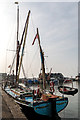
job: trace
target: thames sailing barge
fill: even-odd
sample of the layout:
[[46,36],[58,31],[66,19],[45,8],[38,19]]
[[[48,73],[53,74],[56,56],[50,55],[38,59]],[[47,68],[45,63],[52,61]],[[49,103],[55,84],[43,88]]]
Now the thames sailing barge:
[[[35,38],[33,42],[33,44],[34,44],[36,37],[38,40],[40,50],[41,60],[42,69],[43,79],[43,88],[42,90],[38,89],[38,93],[35,97],[34,90],[32,90],[28,87],[27,86],[25,87],[20,86],[18,82],[20,73],[21,66],[22,64],[23,56],[25,45],[27,33],[28,26],[29,20],[30,12],[29,10],[27,18],[23,32],[22,37],[20,43],[18,39],[18,38],[19,22],[17,25],[17,47],[16,54],[14,58],[15,59],[16,57],[16,82],[12,85],[8,83],[4,86],[4,90],[12,97],[13,97],[16,102],[24,109],[26,109],[26,112],[29,108],[31,112],[32,109],[32,112],[37,113],[35,114],[43,116],[47,117],[46,116],[50,118],[55,117],[55,119],[59,117],[57,117],[59,112],[63,110],[67,105],[68,103],[68,99],[67,97],[63,97],[52,94],[48,91],[47,93],[46,90],[46,84],[45,73],[44,56],[41,45],[40,44],[40,39],[38,30],[37,28],[37,33]],[[17,6],[17,12],[18,18],[17,16],[17,21],[19,21],[19,6]],[[21,54],[21,58],[20,56],[20,53],[22,42],[23,44],[22,50]],[[14,59],[10,70],[11,72],[14,63]]]

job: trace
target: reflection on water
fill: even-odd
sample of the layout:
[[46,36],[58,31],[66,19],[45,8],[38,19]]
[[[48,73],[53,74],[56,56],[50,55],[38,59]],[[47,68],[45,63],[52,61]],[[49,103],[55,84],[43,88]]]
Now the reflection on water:
[[[78,118],[78,94],[79,92],[73,96],[69,95],[65,95],[63,96],[68,97],[69,101],[67,106],[64,110],[59,113],[59,116],[62,118]],[[55,89],[55,93],[54,94],[62,96],[62,94],[58,91],[58,87],[56,84]],[[73,87],[76,88],[80,87],[78,86],[78,82],[76,81],[73,82]],[[72,83],[67,83],[64,85],[72,87]],[[49,85],[48,85],[46,87],[49,91]],[[33,88],[36,88],[38,86],[34,85]],[[38,85],[41,87],[42,89],[42,85]]]

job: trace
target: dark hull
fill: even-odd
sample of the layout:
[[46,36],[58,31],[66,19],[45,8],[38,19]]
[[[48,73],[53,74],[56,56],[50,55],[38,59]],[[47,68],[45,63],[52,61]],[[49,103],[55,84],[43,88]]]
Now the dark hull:
[[23,111],[25,115],[28,119],[29,120],[61,120],[61,119],[58,115],[57,113],[54,117],[51,117],[50,119],[50,117],[42,115],[36,113],[33,108],[20,105],[22,109],[22,113]]
[[[77,88],[73,88],[65,86],[59,86],[58,89],[60,93],[68,95],[75,95],[78,91],[78,89]],[[67,90],[62,90],[65,89]]]
[[[16,102],[18,102],[18,104],[19,104],[26,115],[29,113],[30,114],[31,112],[31,115],[29,117],[33,118],[36,117],[40,118],[40,119],[41,120],[41,117],[42,118],[46,118],[42,120],[48,120],[54,118],[56,120],[58,119],[56,118],[60,119],[58,115],[58,113],[64,109],[65,109],[66,105],[67,107],[68,102],[68,98],[64,97],[64,98],[50,99],[49,100],[49,101],[44,102],[40,103],[38,102],[34,103],[31,107],[30,103],[25,103],[23,100],[23,103],[21,99],[21,101],[17,99]],[[43,107],[50,105],[51,103],[51,109],[49,106],[49,109]],[[43,113],[44,113],[46,112],[46,113],[44,116]],[[34,117],[31,117],[32,116]]]
[[[20,106],[22,110],[22,113],[23,111],[25,115],[28,119],[29,120],[54,120],[52,119],[57,120],[61,120],[61,119],[58,115],[56,111],[53,109],[52,110],[53,114],[52,117],[50,117],[46,115],[41,115],[36,112],[35,112],[34,108],[35,110],[35,106],[39,105],[40,104],[42,103],[38,103],[34,104],[34,107],[32,107],[28,105],[29,106],[25,106],[27,105],[20,102],[22,101],[16,100],[16,103],[17,101]],[[44,104],[46,103],[45,101]],[[53,107],[54,109],[54,106]]]
[[10,89],[6,89],[7,94],[8,94],[12,97],[13,97],[15,101],[19,104],[24,112],[25,112],[25,113],[27,117],[28,113],[32,115],[28,115],[32,118],[32,117],[35,118],[33,117],[37,116],[35,117],[40,116],[40,118],[45,118],[45,119],[42,119],[44,120],[46,119],[47,120],[46,118],[48,118],[48,120],[50,119],[55,118],[53,119],[57,120],[57,117],[59,120],[58,112],[62,111],[67,105],[68,103],[68,98],[64,97],[65,98],[61,97],[54,99],[56,98],[49,98],[49,100],[47,101],[35,102],[33,103],[29,100],[22,99],[19,97],[15,97],[14,98],[15,94],[14,95]]

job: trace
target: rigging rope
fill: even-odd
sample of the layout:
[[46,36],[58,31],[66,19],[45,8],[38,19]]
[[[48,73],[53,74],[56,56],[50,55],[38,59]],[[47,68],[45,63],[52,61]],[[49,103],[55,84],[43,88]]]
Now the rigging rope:
[[38,51],[40,49],[38,48],[37,48],[34,55],[33,56],[31,63],[28,69],[28,72],[31,68],[32,71],[31,66],[32,64]]
[[[33,77],[32,67],[31,67],[36,55],[38,50],[39,50],[38,46],[32,58],[30,65],[29,65],[27,73],[28,73],[28,72],[31,68],[31,73]],[[35,27],[32,16],[32,11],[31,13],[31,21],[33,30],[34,36],[36,32],[34,25]],[[27,46],[27,48],[28,48],[28,47]],[[28,51],[28,50],[27,49],[27,51]]]
[[46,60],[44,59],[45,60],[45,64],[47,72],[48,73],[49,72],[48,69]]
[[25,72],[23,65],[22,63],[22,69],[24,77],[27,78]]
[[32,11],[31,14],[32,23],[34,34],[35,36],[36,31],[34,25],[35,27],[32,16]]
[[11,75],[11,71],[13,67],[16,56],[16,53],[15,56],[14,56],[12,64],[10,69],[10,73]]

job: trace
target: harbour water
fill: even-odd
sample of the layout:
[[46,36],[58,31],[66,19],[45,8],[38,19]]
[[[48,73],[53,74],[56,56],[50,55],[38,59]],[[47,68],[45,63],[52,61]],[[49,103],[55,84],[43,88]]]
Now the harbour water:
[[[73,120],[74,120],[79,117],[78,115],[78,111],[79,107],[78,109],[79,105],[78,107],[79,102],[78,104],[78,98],[79,92],[73,96],[71,95],[64,95],[64,96],[68,97],[69,102],[68,103],[67,107],[59,113],[59,115],[61,118],[61,119],[65,118],[63,119],[69,118],[67,119],[72,119],[73,117]],[[61,94],[58,90],[58,85],[56,85],[54,86],[55,90],[54,94],[62,96],[63,94]],[[73,83],[73,87],[76,88],[80,87],[79,86],[78,83],[78,81],[74,81]],[[72,83],[66,83],[65,86],[69,86],[72,87]],[[49,85],[47,85],[47,89],[49,89]],[[34,85],[34,89],[36,86],[37,85]],[[40,86],[41,88],[41,85]]]

